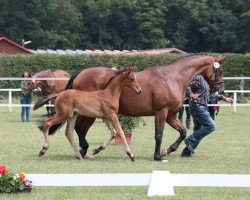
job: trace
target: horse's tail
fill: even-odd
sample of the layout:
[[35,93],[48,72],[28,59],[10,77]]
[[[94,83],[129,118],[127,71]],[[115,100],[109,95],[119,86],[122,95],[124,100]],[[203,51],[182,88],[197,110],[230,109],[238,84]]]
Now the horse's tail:
[[56,98],[57,97],[59,93],[55,94],[51,94],[44,97],[38,100],[34,105],[33,110],[36,110],[41,107],[50,100]]
[[[52,94],[50,95],[49,95],[43,98],[38,100],[35,104],[33,110],[35,110],[41,107],[50,100],[57,97],[57,94]],[[80,71],[79,71],[71,76],[65,88],[65,90],[71,89],[74,87],[72,87],[74,79],[77,77],[82,70]],[[61,126],[65,124],[66,121],[65,121],[63,122],[62,122],[58,124],[52,125],[49,129],[49,135],[51,135],[57,132],[58,128],[59,130]],[[37,127],[42,131],[43,131],[43,124],[41,124]]]

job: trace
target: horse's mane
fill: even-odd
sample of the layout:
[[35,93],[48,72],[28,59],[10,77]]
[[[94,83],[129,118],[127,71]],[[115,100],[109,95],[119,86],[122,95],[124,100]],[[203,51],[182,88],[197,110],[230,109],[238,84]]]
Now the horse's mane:
[[106,89],[108,85],[112,82],[114,78],[126,71],[129,71],[129,68],[124,68],[126,69],[122,69],[120,70],[115,72],[115,76],[111,77],[108,81],[104,87],[104,89]]
[[65,88],[65,90],[72,89],[73,89],[72,85],[74,80],[75,80],[75,78],[85,69],[81,70],[80,70],[72,75],[69,80]]
[[154,68],[158,68],[159,66],[159,68],[164,66],[165,68],[167,64],[168,65],[171,65],[172,64],[176,62],[177,62],[182,59],[191,57],[200,55],[201,56],[205,56],[207,55],[208,57],[208,54],[202,53],[192,53],[188,54],[179,54],[177,55],[182,55],[177,58],[166,64],[166,65],[160,65],[149,67],[143,70],[149,70]]
[[179,57],[175,59],[169,63],[167,64],[169,65],[175,62],[177,62],[182,59],[191,57],[196,56],[208,56],[208,54],[202,53],[191,53],[189,54],[183,54]]

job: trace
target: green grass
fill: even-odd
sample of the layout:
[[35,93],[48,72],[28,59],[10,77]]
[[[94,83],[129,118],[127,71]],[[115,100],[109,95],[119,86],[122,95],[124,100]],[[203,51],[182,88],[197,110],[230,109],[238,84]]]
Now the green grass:
[[[20,108],[13,108],[13,112],[9,113],[7,108],[0,108],[0,164],[8,166],[6,167],[16,173],[23,171],[29,174],[34,173],[145,173],[149,173],[155,170],[167,170],[171,173],[242,174],[250,174],[250,119],[250,107],[239,107],[235,115],[231,108],[224,107],[216,118],[217,130],[203,140],[197,149],[195,155],[191,158],[181,158],[180,154],[185,144],[181,144],[178,150],[166,158],[169,162],[165,163],[153,161],[154,143],[154,124],[153,117],[149,117],[145,118],[146,126],[135,129],[133,135],[133,140],[130,146],[136,157],[136,162],[132,163],[125,153],[123,146],[111,144],[106,150],[95,156],[95,160],[86,160],[80,161],[75,158],[72,150],[64,134],[64,128],[54,135],[50,137],[50,148],[44,156],[40,158],[38,154],[43,144],[43,136],[36,126],[36,122],[45,111],[45,108],[39,111],[31,112],[31,123],[20,123]],[[35,187],[31,194],[0,195],[0,199],[112,199],[146,199],[147,187]],[[245,188],[178,187],[175,187],[176,197],[155,197],[150,199],[223,199],[227,200],[232,199],[249,199],[250,195],[250,190]],[[91,128],[87,138],[90,144],[89,153],[109,137],[109,132],[101,120],[97,120],[94,126]],[[166,126],[163,139],[162,147],[167,147],[177,139],[178,133],[168,126]],[[188,129],[188,135],[193,132]],[[78,144],[78,139],[76,135],[75,139]]]

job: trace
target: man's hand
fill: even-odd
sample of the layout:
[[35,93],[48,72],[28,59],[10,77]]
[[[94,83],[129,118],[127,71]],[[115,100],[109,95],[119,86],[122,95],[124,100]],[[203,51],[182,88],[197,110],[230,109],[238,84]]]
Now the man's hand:
[[199,94],[190,93],[190,97],[193,99],[197,99],[199,95]]
[[234,100],[235,99],[224,97],[223,100],[224,101],[228,103],[229,103],[233,104]]

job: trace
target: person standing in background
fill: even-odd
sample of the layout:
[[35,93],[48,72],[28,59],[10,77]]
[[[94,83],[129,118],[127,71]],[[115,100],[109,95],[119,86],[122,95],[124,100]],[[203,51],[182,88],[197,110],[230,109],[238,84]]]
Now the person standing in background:
[[[25,105],[29,104],[30,105],[32,101],[31,90],[32,81],[30,80],[22,80],[21,83],[21,90],[20,103]],[[30,122],[30,106],[22,106],[21,114],[21,118],[22,122]],[[22,78],[31,78],[31,74],[28,72],[26,72],[22,74]],[[26,116],[26,120],[25,118]]]

